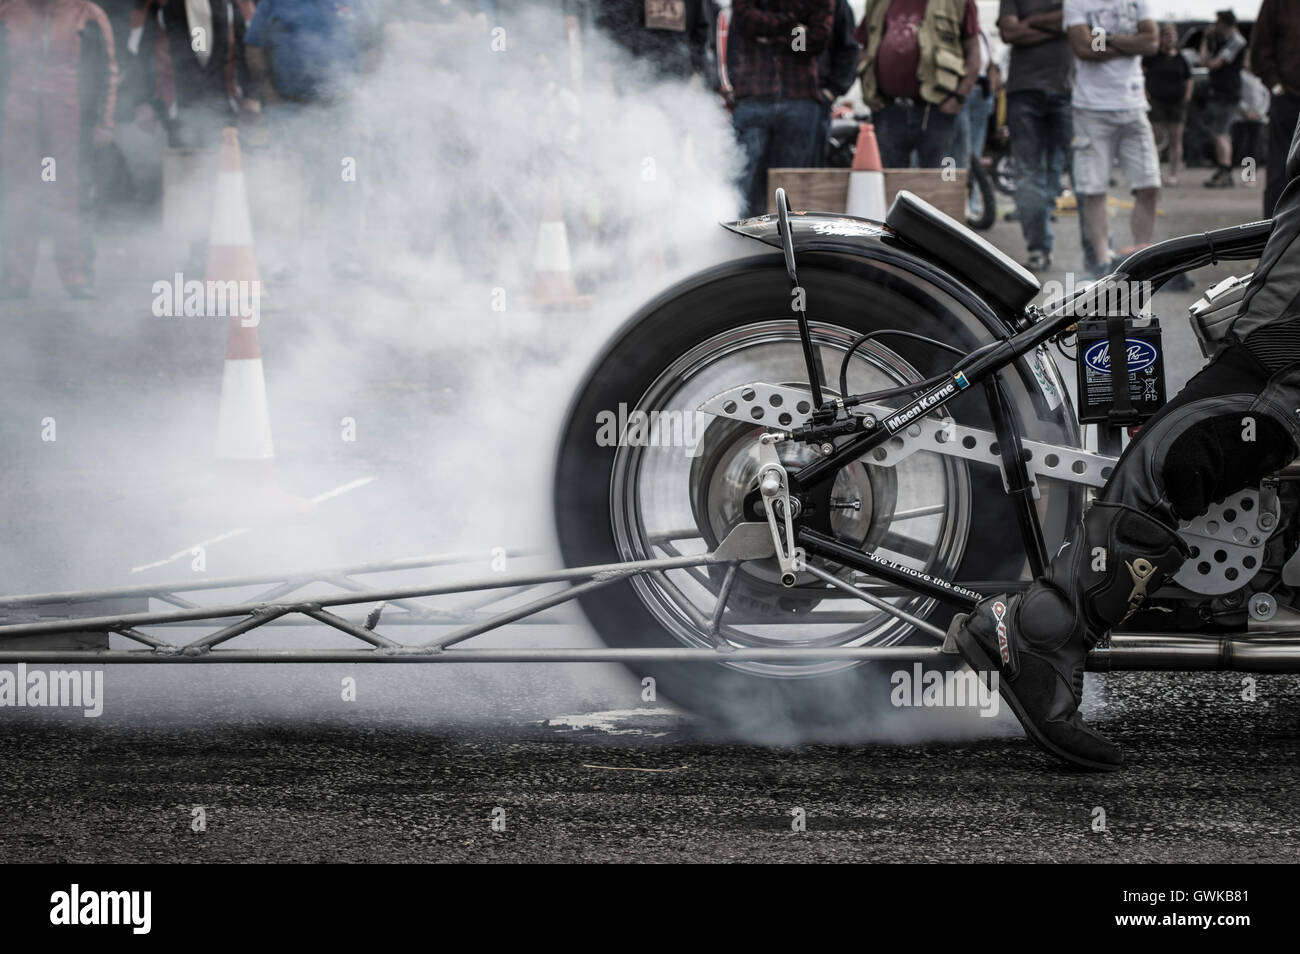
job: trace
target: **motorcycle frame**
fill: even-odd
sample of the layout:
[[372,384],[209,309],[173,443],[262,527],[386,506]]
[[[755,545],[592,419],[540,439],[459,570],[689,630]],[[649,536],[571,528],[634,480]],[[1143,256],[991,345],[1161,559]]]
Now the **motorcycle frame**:
[[[789,474],[789,494],[800,497],[833,479],[838,472],[907,428],[913,421],[945,406],[950,400],[974,386],[982,385],[999,444],[1001,459],[1021,541],[1032,577],[1041,576],[1048,559],[1041,522],[1033,501],[1032,486],[1025,463],[1023,440],[999,375],[1014,362],[1065,332],[1083,316],[1102,314],[1116,297],[1131,304],[1140,300],[1133,290],[1146,284],[1153,291],[1178,274],[1208,263],[1259,258],[1272,230],[1272,220],[1265,220],[1167,240],[1132,253],[1111,273],[1070,298],[1052,304],[1047,311],[1030,308],[1008,327],[1020,329],[959,359],[935,385],[885,418],[868,417],[869,428],[808,465]],[[984,596],[942,579],[925,576],[802,526],[796,530],[796,540],[807,552],[824,557],[969,612]],[[794,240],[784,190],[777,190],[777,225],[791,287],[799,288]],[[797,321],[815,407],[821,407],[820,381],[807,315],[800,313]],[[996,584],[999,591],[1023,588],[1023,580]]]

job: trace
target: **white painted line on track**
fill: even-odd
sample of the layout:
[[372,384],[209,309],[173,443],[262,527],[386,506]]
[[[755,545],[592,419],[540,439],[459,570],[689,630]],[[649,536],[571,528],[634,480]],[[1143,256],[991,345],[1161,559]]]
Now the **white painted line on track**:
[[[254,528],[242,527],[227,531],[186,547],[160,560],[132,568],[129,573],[134,574],[167,565],[179,559],[193,554],[196,549],[204,548],[249,533]],[[378,480],[375,476],[356,479],[310,498],[312,504],[320,504]]]

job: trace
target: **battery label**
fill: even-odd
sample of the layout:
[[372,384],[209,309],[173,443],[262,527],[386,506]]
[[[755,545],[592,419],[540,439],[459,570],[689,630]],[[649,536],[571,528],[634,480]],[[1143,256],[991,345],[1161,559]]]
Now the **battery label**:
[[[1116,402],[1114,359],[1105,321],[1081,323],[1078,332],[1078,364],[1079,418],[1081,423],[1111,422],[1110,413]],[[1131,424],[1138,423],[1154,415],[1165,402],[1162,345],[1159,326],[1155,323],[1142,328],[1134,328],[1130,320],[1125,327],[1125,355],[1128,372],[1128,395],[1132,410],[1120,423]]]

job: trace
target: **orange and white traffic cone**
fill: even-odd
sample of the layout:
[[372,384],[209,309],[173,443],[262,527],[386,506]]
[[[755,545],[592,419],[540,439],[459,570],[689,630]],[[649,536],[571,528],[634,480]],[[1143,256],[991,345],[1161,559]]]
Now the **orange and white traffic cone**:
[[873,125],[869,123],[861,123],[849,181],[846,213],[879,222],[883,222],[887,214],[884,174]]
[[226,299],[251,304],[247,314],[242,307],[230,308],[226,362],[224,367],[216,444],[217,460],[264,464],[268,471],[274,455],[261,352],[257,329],[260,319],[261,282],[255,256],[237,129],[228,126],[223,132],[206,270],[206,283],[234,283],[239,293]]
[[563,205],[558,183],[553,181],[548,184],[543,202],[533,266],[534,276],[531,296],[534,306],[545,309],[585,308],[591,304],[593,296],[580,294],[573,277],[572,263],[563,211]]

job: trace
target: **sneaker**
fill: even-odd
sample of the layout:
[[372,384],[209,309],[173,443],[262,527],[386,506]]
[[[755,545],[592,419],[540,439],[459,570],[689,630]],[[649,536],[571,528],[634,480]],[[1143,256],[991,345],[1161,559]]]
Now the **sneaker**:
[[0,284],[0,300],[9,300],[24,299],[30,296],[30,289],[27,287],[8,283]]
[[1051,267],[1052,261],[1050,253],[1042,250],[1031,250],[1028,255],[1025,266],[1028,270],[1035,272],[1045,271]]
[[77,300],[89,300],[95,297],[93,289],[89,284],[75,284],[67,286],[67,291],[70,297]]

